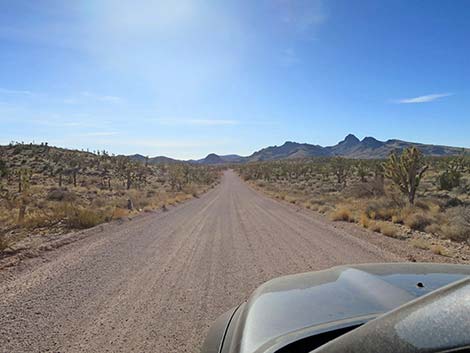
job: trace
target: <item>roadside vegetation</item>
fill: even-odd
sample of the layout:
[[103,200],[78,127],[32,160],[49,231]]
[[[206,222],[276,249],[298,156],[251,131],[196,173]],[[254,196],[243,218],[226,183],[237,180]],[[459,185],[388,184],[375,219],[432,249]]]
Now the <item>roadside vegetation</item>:
[[387,160],[366,160],[346,159],[341,157],[287,160],[252,163],[235,167],[242,178],[271,196],[324,214],[334,221],[352,222],[370,230],[387,236],[411,241],[415,247],[430,250],[437,254],[451,256],[445,245],[453,242],[452,249],[470,245],[470,158],[464,155],[452,157],[424,157],[417,148],[411,147],[398,154],[391,154]]
[[151,165],[145,160],[141,162],[131,160],[124,156],[114,156],[105,151],[86,152],[49,147],[47,143],[35,144],[12,143],[7,146],[0,146],[0,253],[15,251],[15,246],[27,238],[34,241],[46,235],[60,235],[74,230],[89,228],[111,220],[128,218],[142,211],[166,210],[168,206],[197,196],[214,185],[219,180],[219,169],[212,167],[183,164]]

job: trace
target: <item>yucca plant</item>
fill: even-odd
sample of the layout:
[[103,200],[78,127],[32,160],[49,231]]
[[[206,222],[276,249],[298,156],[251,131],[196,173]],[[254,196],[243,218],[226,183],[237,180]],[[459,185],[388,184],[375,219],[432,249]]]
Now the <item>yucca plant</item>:
[[397,156],[396,153],[392,153],[387,161],[383,164],[384,168],[385,176],[389,179],[399,188],[401,192],[407,196],[410,205],[414,205],[417,190],[422,179],[428,167],[425,163],[423,155],[415,146],[404,149],[400,157]]

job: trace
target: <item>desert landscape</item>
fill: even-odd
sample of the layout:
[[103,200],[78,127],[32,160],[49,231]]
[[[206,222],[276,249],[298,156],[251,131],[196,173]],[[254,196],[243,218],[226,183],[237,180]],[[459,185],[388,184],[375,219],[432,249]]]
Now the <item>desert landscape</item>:
[[369,262],[417,262],[470,263],[470,193],[469,158],[463,153],[453,156],[426,156],[415,146],[406,147],[384,159],[356,159],[341,157],[281,158],[258,162],[221,163],[212,157],[213,164],[206,162],[156,162],[152,159],[110,155],[106,152],[82,152],[42,145],[14,144],[1,147],[2,173],[0,283],[0,306],[4,320],[0,333],[2,352],[63,350],[68,352],[125,351],[145,351],[158,347],[162,351],[197,351],[210,324],[218,315],[241,302],[261,283],[275,276],[328,268],[334,265]]

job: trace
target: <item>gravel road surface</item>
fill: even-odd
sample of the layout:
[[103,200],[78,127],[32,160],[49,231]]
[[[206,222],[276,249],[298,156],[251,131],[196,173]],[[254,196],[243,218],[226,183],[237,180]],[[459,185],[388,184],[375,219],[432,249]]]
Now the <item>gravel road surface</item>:
[[314,217],[306,211],[265,197],[247,186],[231,171],[227,171],[218,186],[198,199],[194,199],[166,212],[145,215],[119,225],[107,227],[73,243],[47,253],[41,262],[36,261],[9,277],[0,277],[0,352],[198,352],[210,324],[219,314],[240,303],[262,282],[277,276],[326,268],[336,265],[352,263],[398,261],[405,260],[381,246],[352,235],[319,217]]

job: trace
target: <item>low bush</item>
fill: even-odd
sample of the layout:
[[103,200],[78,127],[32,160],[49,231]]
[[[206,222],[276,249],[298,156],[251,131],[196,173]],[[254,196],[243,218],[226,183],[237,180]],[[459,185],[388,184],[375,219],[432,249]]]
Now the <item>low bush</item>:
[[396,238],[398,235],[398,229],[392,224],[385,222],[381,222],[380,225],[380,232],[384,235],[390,237]]
[[348,222],[353,221],[353,219],[351,211],[349,209],[342,207],[334,211],[330,214],[330,219],[333,221],[344,221]]
[[422,238],[413,238],[410,243],[415,247],[421,249],[426,250],[430,249],[430,245],[431,246],[428,241]]
[[459,241],[470,241],[470,207],[464,207],[462,206],[451,209],[446,212],[446,217],[449,223],[442,227],[442,232],[443,236],[452,240]]
[[424,231],[426,227],[433,223],[433,218],[424,213],[412,213],[410,214],[404,218],[404,224],[413,230]]
[[67,211],[67,215],[65,221],[68,227],[72,229],[84,229],[93,227],[106,221],[106,218],[104,214],[98,211],[93,210],[79,207],[74,208],[70,207]]
[[440,245],[432,245],[430,249],[433,253],[438,255],[445,256],[450,256],[450,252],[444,246]]

